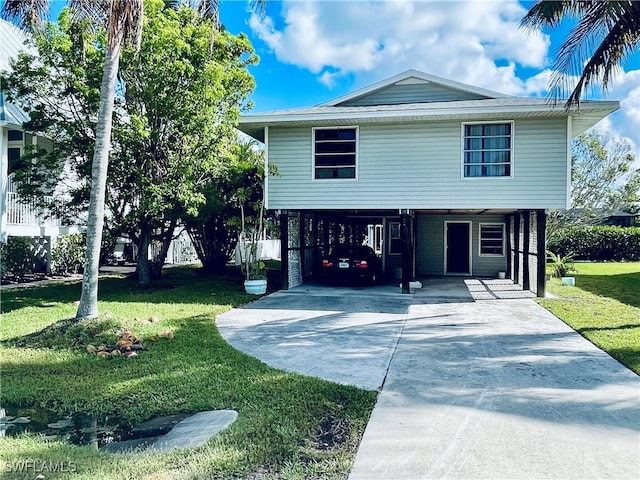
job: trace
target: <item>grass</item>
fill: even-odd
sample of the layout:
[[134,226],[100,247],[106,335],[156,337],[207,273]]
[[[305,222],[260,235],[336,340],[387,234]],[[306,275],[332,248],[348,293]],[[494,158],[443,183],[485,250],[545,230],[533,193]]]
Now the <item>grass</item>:
[[[307,478],[346,478],[377,394],[275,369],[233,349],[220,336],[215,325],[215,315],[253,299],[242,292],[242,277],[206,277],[193,268],[170,269],[161,282],[151,291],[138,290],[134,279],[105,278],[100,285],[100,319],[78,325],[68,319],[74,315],[79,294],[79,283],[2,291],[2,309],[0,358],[2,366],[1,402],[49,408],[63,415],[83,411],[102,416],[114,416],[131,425],[159,415],[215,409],[235,409],[240,413],[237,422],[202,447],[174,452],[115,455],[30,435],[2,438],[0,453],[4,466],[0,471],[0,478],[33,479],[35,470],[19,472],[15,469],[26,459],[40,465],[44,462],[60,467],[52,478],[92,479]],[[148,340],[169,328],[175,337],[143,342],[149,348],[133,358],[118,357],[101,359],[86,352],[86,344],[115,343],[117,330],[125,328]],[[348,426],[348,435],[326,448],[316,440],[327,420]],[[145,322],[152,314],[160,319],[155,323]]]
[[626,263],[577,263],[576,287],[563,286],[557,278],[548,283],[548,290],[555,298],[540,299],[539,303],[560,318],[586,338],[638,374],[640,374],[640,261]]

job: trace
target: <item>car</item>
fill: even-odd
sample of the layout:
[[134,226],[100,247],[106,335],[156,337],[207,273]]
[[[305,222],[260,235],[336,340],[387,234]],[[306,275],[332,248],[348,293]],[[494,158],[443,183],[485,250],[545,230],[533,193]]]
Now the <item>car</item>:
[[321,269],[323,278],[329,280],[363,280],[370,284],[375,284],[381,272],[381,260],[371,247],[362,245],[352,245],[340,244],[332,249],[331,253],[322,260],[321,265]]

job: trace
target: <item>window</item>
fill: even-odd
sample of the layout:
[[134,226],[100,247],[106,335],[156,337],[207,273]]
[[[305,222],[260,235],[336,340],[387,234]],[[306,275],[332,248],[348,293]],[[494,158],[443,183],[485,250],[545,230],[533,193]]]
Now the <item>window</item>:
[[23,139],[23,132],[19,130],[8,130],[8,141],[22,141]]
[[512,173],[512,137],[513,123],[470,124],[463,124],[464,133],[463,172],[463,177],[510,177]]
[[504,224],[480,224],[480,239],[479,243],[480,247],[480,256],[504,256],[504,250],[505,228]]
[[8,173],[12,173],[21,167],[21,161],[20,163],[21,155],[21,148],[9,147],[7,151],[8,155]]
[[349,128],[314,129],[314,179],[356,179],[357,138],[357,128],[351,127]]

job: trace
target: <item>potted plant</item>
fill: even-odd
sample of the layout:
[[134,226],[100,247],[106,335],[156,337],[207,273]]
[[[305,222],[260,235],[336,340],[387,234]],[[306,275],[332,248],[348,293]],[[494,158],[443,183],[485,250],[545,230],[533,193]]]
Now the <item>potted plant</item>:
[[548,266],[552,272],[554,276],[560,278],[563,284],[574,286],[575,284],[575,277],[567,276],[568,273],[577,273],[574,263],[575,254],[571,253],[564,256],[558,255],[550,251],[547,251]]

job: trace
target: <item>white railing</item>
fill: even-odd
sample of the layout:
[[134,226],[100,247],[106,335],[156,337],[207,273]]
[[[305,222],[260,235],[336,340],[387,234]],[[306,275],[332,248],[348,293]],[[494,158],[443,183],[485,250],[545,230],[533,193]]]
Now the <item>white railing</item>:
[[[53,217],[47,216],[46,212],[36,206],[34,201],[30,201],[26,203],[19,201],[19,195],[14,192],[8,192],[6,205],[7,215],[7,224],[14,225],[34,225],[52,227],[57,227],[62,225],[61,219]],[[44,197],[48,200],[52,200],[52,197]]]

